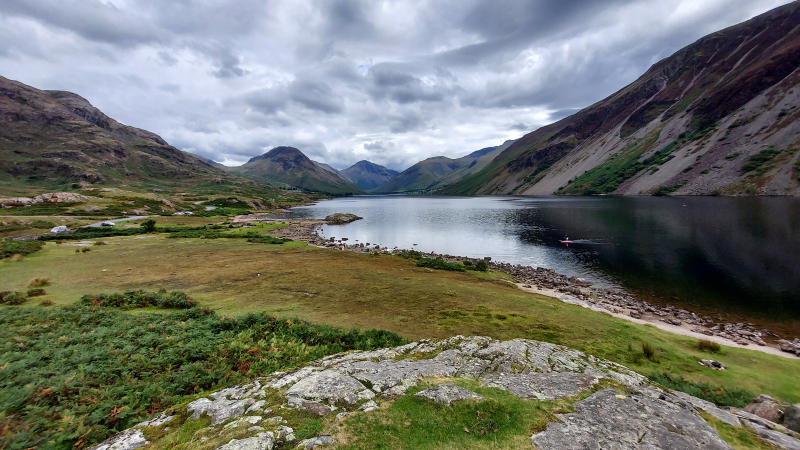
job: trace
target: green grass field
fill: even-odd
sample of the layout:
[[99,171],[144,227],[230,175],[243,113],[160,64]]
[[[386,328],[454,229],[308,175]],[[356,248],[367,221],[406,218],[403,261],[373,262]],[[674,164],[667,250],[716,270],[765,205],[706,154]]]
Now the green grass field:
[[[502,273],[452,272],[416,267],[412,261],[389,255],[374,256],[312,248],[296,241],[280,245],[249,243],[242,239],[170,239],[158,234],[102,239],[107,245],[89,247],[92,251],[76,253],[76,242],[47,243],[43,249],[19,261],[0,261],[0,290],[25,291],[31,278],[50,278],[46,296],[28,300],[34,306],[46,299],[56,306],[73,304],[86,293],[111,293],[137,289],[156,290],[183,290],[219,315],[236,316],[252,312],[264,312],[278,316],[297,317],[316,323],[346,328],[375,328],[393,331],[409,339],[463,335],[485,335],[500,339],[529,338],[567,345],[626,365],[641,373],[666,372],[678,374],[690,381],[772,395],[791,402],[800,401],[800,390],[796,385],[796,373],[800,373],[800,361],[748,350],[725,348],[712,356],[730,368],[722,373],[701,367],[696,361],[711,356],[697,348],[697,340],[664,332],[652,326],[640,325],[513,288]],[[652,360],[641,356],[644,341],[656,349]]]

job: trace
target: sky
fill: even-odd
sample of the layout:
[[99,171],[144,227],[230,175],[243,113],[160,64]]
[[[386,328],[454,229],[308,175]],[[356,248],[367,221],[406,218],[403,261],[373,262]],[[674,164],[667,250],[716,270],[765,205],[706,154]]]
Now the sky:
[[707,34],[738,23],[783,4],[787,0],[438,0],[434,1],[394,0],[1,0],[0,5],[0,75],[42,89],[65,90],[79,94],[115,120],[159,134],[172,145],[228,165],[238,165],[279,145],[295,146],[313,159],[341,169],[365,159],[399,171],[430,156],[460,157],[478,149],[495,146],[571,114],[602,99],[634,81],[653,64]]

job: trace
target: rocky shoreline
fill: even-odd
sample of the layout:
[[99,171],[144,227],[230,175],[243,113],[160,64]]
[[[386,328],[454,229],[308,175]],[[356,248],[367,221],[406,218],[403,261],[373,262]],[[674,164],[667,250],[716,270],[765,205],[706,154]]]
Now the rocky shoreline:
[[[483,257],[490,269],[507,273],[515,278],[521,288],[546,295],[557,293],[568,295],[557,295],[559,299],[605,311],[617,316],[652,323],[662,323],[678,327],[696,334],[724,340],[726,344],[733,343],[739,346],[771,347],[780,349],[787,356],[800,357],[800,339],[787,340],[765,329],[757,329],[752,323],[727,323],[671,306],[658,306],[620,290],[596,287],[590,282],[581,278],[562,275],[551,269],[495,262]],[[271,215],[252,215],[239,218],[234,222],[241,223],[268,221],[287,221],[291,226],[275,230],[274,235],[302,241],[314,246],[361,253],[410,251],[407,249],[387,248],[375,243],[348,243],[347,239],[321,238],[317,231],[322,224],[330,223],[323,220],[289,220]],[[449,262],[459,262],[470,261],[474,263],[482,259],[427,252],[419,252],[425,258],[440,258]]]

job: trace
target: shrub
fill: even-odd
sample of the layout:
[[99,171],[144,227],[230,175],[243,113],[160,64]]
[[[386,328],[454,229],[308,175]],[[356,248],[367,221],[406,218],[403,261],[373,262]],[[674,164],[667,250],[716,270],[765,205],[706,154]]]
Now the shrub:
[[471,260],[465,260],[464,262],[463,260],[463,265],[468,268],[470,268],[474,265],[473,264]]
[[703,383],[696,383],[685,380],[681,376],[665,372],[653,372],[648,377],[650,380],[668,388],[678,390],[694,396],[714,403],[720,406],[730,406],[742,408],[748,405],[754,397],[751,393],[740,389],[731,389],[713,386]]
[[457,263],[451,263],[447,262],[440,258],[433,259],[431,258],[422,258],[417,261],[416,265],[419,267],[425,267],[435,269],[451,271],[460,271],[462,272],[466,270],[463,264]]
[[156,221],[153,219],[148,219],[141,223],[140,226],[146,233],[151,233],[156,231]]
[[29,281],[28,286],[31,287],[39,287],[46,286],[50,285],[50,279],[46,277],[38,277]]
[[97,241],[92,245],[97,246],[109,245],[108,244],[108,243],[104,241]]
[[83,253],[90,252],[91,250],[91,248],[89,247],[83,247],[79,250]]
[[2,303],[8,305],[21,305],[27,301],[27,297],[23,293],[19,292],[11,292],[2,297]]
[[27,296],[30,297],[44,296],[46,293],[45,289],[39,288],[32,288],[34,289],[29,289],[27,292]]
[[482,260],[479,260],[475,265],[475,270],[478,271],[483,272],[487,272],[488,270],[488,265],[486,261]]
[[652,360],[655,358],[655,350],[649,342],[643,340],[642,345],[642,350],[643,354],[647,359]]
[[290,242],[292,239],[277,238],[269,236],[259,236],[255,237],[247,238],[247,242],[255,243],[274,244],[282,244],[286,242]]
[[398,252],[397,255],[405,259],[411,259],[418,260],[422,258],[422,254],[418,251],[414,250],[405,250]]
[[155,307],[167,309],[185,309],[197,307],[198,303],[181,291],[176,291],[170,292],[162,291],[154,293],[141,290],[134,290],[123,293],[117,293],[109,295],[103,294],[96,295],[92,294],[84,295],[79,301],[80,304],[85,305],[121,308],[126,310],[130,309],[150,307]]
[[[0,370],[0,412],[1,445],[11,449],[38,448],[84,449],[142,421],[152,414],[195,398],[198,393],[228,386],[279,370],[286,370],[331,354],[352,350],[369,350],[400,345],[407,342],[396,334],[379,330],[345,330],[294,319],[277,318],[263,313],[234,318],[221,318],[208,309],[192,308],[171,313],[149,313],[135,314],[94,306],[0,309],[0,353],[5,361],[12,361],[7,370]],[[110,414],[111,409],[125,406],[119,415]]]
[[705,351],[707,350],[713,352],[719,352],[721,348],[720,344],[705,339],[703,340],[699,340],[697,346],[699,350]]
[[30,241],[0,241],[0,259],[9,258],[15,255],[27,256],[28,255],[38,251],[43,247],[44,243],[34,240]]
[[39,305],[40,306],[52,306],[54,303],[50,300],[44,299],[46,300],[41,301]]

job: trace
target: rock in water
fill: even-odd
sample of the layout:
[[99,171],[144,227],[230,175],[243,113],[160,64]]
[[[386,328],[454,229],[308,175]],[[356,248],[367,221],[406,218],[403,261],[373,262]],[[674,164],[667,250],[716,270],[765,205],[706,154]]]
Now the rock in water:
[[324,219],[327,224],[332,225],[347,224],[363,218],[354,214],[348,213],[334,213],[336,214],[329,215]]
[[449,406],[454,402],[464,400],[473,400],[482,401],[486,399],[483,396],[459,386],[445,383],[446,384],[441,384],[429,389],[424,390],[414,395],[421,397],[426,398],[441,404]]

